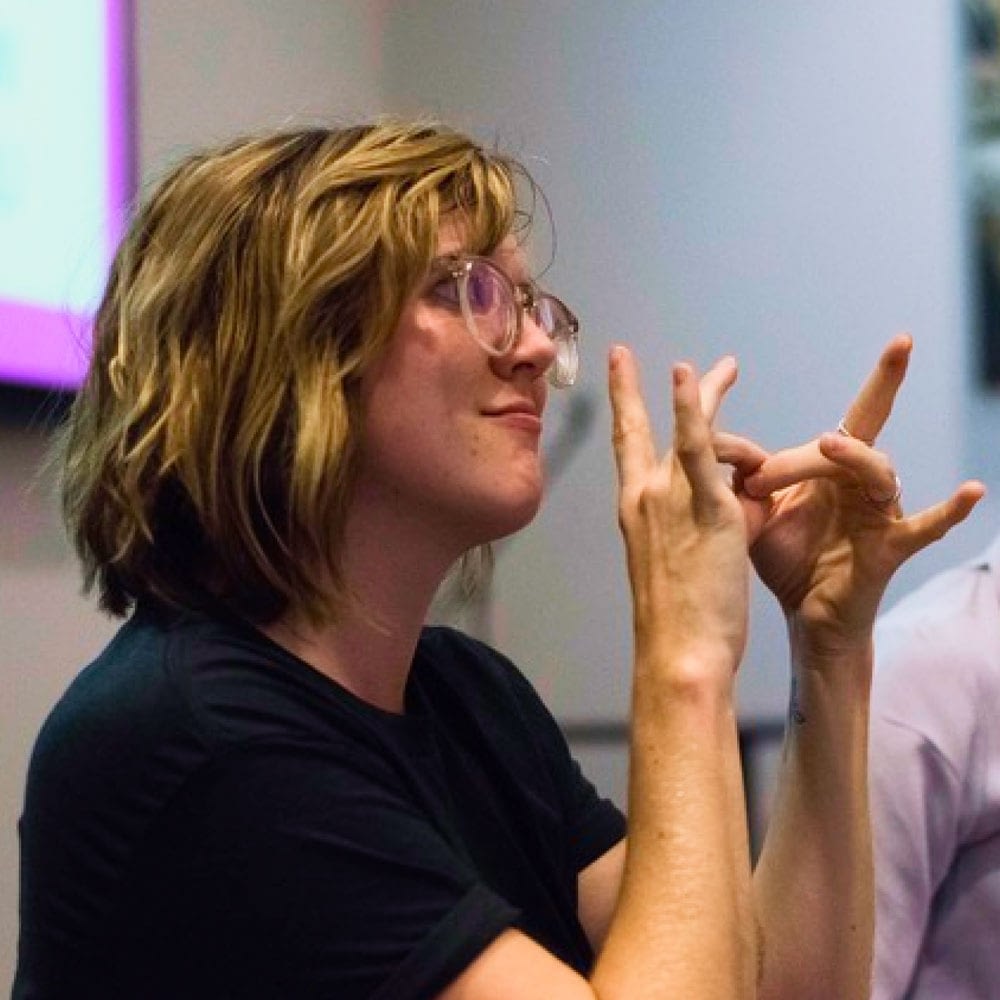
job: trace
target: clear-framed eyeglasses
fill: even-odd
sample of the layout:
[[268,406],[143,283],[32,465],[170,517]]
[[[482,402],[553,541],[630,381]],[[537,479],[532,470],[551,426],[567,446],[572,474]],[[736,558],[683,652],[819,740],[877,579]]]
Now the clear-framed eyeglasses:
[[[560,299],[540,289],[532,282],[516,283],[489,258],[468,254],[457,254],[437,258],[431,266],[441,275],[453,279],[455,302],[462,314],[469,332],[485,351],[493,356],[502,356],[512,351],[522,335],[523,316],[526,312],[535,324],[549,337],[555,348],[555,357],[547,373],[550,383],[557,388],[571,387],[575,382],[579,371],[578,319]],[[442,293],[440,287],[436,293],[440,297]]]

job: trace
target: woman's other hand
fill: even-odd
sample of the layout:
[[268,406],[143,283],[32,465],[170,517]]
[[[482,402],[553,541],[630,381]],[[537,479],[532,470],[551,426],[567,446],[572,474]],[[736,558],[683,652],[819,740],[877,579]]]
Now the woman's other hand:
[[895,397],[905,377],[913,340],[906,334],[893,337],[836,430],[798,447],[782,450],[766,458],[759,468],[735,484],[749,515],[751,557],[761,579],[771,589],[785,611],[814,638],[836,649],[868,643],[881,596],[896,569],[908,558],[948,532],[968,515],[986,490],[975,480],[961,484],[951,497],[916,514],[904,516],[900,504],[899,480],[890,458],[873,446],[890,415]]

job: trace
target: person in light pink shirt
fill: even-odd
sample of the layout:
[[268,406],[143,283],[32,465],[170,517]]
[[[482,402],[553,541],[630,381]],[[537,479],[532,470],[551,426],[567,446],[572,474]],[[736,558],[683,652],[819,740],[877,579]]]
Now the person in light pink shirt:
[[983,1000],[1000,997],[1000,535],[982,556],[937,576],[896,605],[878,624],[871,727],[871,799],[875,849],[877,902],[874,1000]]

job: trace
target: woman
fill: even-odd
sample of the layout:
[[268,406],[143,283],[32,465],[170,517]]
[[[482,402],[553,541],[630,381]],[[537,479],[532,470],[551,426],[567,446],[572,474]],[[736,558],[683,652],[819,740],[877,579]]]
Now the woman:
[[[22,826],[22,929],[15,997],[494,997],[865,997],[871,944],[871,882],[865,794],[865,736],[872,621],[881,591],[899,562],[965,517],[982,491],[973,483],[919,518],[902,519],[891,463],[871,447],[905,371],[909,339],[895,339],[844,421],[847,432],[771,456],[747,439],[712,433],[712,421],[737,372],[726,358],[699,380],[689,365],[674,367],[675,450],[657,453],[629,351],[615,347],[609,365],[624,536],[634,601],[635,666],[628,841],[623,818],[579,773],[552,719],[510,662],[457,632],[422,627],[434,590],[464,553],[526,526],[542,501],[541,429],[548,382],[565,387],[575,379],[577,322],[568,307],[530,281],[517,198],[520,167],[441,126],[382,122],[341,131],[311,130],[242,141],[183,161],[153,192],[117,256],[96,324],[94,359],[63,438],[65,512],[86,576],[108,612],[131,615],[107,650],[77,679],[45,724],[32,759]],[[751,882],[736,740],[733,682],[746,640],[748,547],[788,614],[798,702],[773,826]],[[735,467],[735,490],[718,479],[718,459]]]

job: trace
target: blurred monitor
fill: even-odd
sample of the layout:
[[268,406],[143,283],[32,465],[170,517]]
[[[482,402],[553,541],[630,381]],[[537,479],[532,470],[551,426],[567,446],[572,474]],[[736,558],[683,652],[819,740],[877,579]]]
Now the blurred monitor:
[[90,320],[101,294],[113,250],[119,238],[132,185],[131,122],[129,95],[129,0],[0,0],[0,395],[7,386],[72,391],[82,380],[89,354]]

